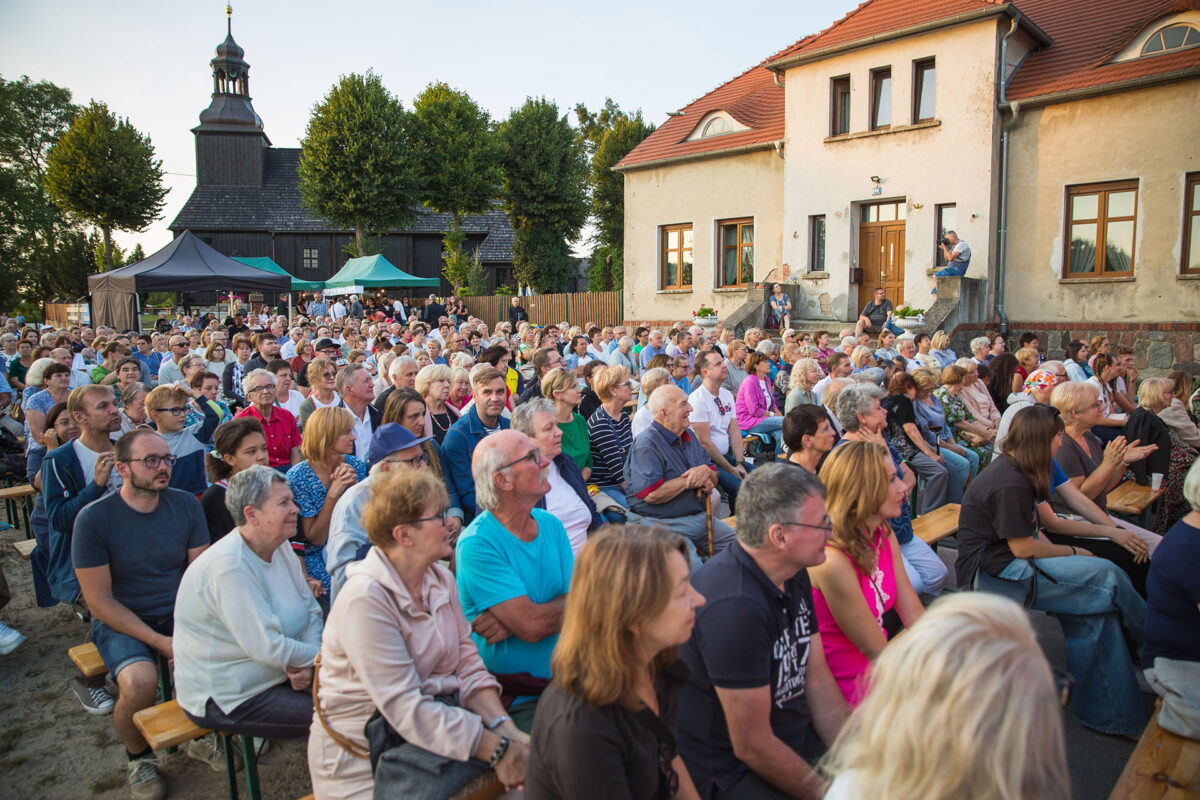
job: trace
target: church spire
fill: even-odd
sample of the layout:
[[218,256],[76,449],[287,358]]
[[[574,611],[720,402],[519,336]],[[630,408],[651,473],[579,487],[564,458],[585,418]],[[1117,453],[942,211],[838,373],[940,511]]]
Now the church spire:
[[216,47],[216,55],[210,62],[213,78],[213,89],[212,100],[208,108],[201,112],[199,131],[229,131],[262,132],[264,126],[252,106],[248,83],[249,64],[244,60],[244,50],[237,44],[232,35],[232,6],[227,4],[227,37]]

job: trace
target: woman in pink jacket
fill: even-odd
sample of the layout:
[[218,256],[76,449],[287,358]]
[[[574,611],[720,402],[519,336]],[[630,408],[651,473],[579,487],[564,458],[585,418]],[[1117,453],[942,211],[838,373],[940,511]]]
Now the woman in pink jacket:
[[771,363],[768,356],[756,351],[751,353],[746,362],[746,369],[748,376],[740,385],[735,402],[735,409],[738,426],[743,434],[761,433],[771,435],[774,447],[774,453],[778,456],[780,445],[780,433],[783,417],[775,402],[772,383],[769,377]]
[[[512,723],[500,701],[498,681],[485,668],[461,607],[454,576],[439,561],[452,553],[446,521],[447,494],[442,482],[426,469],[388,471],[375,476],[362,520],[373,546],[363,560],[347,568],[347,579],[328,618],[314,685],[318,698],[308,746],[308,765],[317,800],[371,800],[375,786],[363,728],[376,709],[407,746],[420,748],[426,761],[431,756],[463,764],[457,772],[470,773],[493,767],[500,782],[509,787],[523,783],[529,738]],[[424,771],[411,767],[413,781],[432,780]],[[399,759],[389,759],[389,772]]]

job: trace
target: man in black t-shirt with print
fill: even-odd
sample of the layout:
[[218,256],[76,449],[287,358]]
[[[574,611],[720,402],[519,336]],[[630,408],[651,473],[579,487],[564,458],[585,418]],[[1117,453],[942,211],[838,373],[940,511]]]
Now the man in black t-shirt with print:
[[701,798],[819,798],[825,789],[822,779],[811,767],[837,735],[849,712],[826,662],[814,612],[811,586],[805,568],[825,561],[825,544],[832,530],[825,508],[823,486],[813,474],[786,464],[767,464],[748,474],[740,489],[737,541],[707,562],[693,577],[693,585],[707,600],[698,610],[692,636],[680,651],[692,674],[680,693],[678,747]]

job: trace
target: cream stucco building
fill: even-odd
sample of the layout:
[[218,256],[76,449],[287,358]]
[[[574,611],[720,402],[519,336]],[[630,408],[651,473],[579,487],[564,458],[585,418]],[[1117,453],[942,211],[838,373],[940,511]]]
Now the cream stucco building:
[[871,0],[821,33],[801,40],[677,112],[617,166],[626,179],[625,317],[631,321],[682,319],[703,304],[728,314],[756,295],[746,290],[756,282],[786,280],[800,305],[796,319],[850,321],[878,284],[897,305],[930,307],[941,257],[935,242],[950,228],[974,251],[967,274],[986,295],[986,314],[972,323],[1107,325],[1122,322],[1198,322],[1200,312],[1200,13],[1168,0],[1015,0]]

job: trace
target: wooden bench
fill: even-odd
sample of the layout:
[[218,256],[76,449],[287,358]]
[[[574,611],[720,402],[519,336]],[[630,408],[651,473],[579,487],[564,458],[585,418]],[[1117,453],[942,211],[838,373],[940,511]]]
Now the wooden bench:
[[1111,793],[1108,800],[1155,800],[1171,798],[1200,798],[1200,741],[1183,738],[1161,728],[1157,721],[1162,702],[1160,698],[1154,715],[1150,720]]
[[31,484],[23,484],[19,485],[0,488],[0,499],[7,500],[17,500],[33,496],[37,492]]
[[37,492],[31,484],[24,484],[0,488],[0,500],[3,500],[8,521],[15,527],[17,525],[16,512],[17,503],[21,503],[21,513],[25,530],[29,532],[29,508],[30,500]]
[[175,699],[136,712],[133,716],[134,723],[152,749],[156,751],[176,746],[208,734],[209,730],[199,727],[188,718]]
[[926,514],[912,519],[914,534],[930,546],[934,546],[939,542],[957,532],[959,516],[961,508],[959,504],[948,503]]
[[730,527],[736,530],[736,523],[737,519],[736,515],[722,519],[721,521],[726,524]]
[[19,556],[26,560],[30,559],[33,552],[37,544],[35,539],[26,539],[13,542],[12,546]]
[[69,648],[68,654],[71,660],[85,677],[92,677],[105,674],[107,669],[94,643],[89,642]]
[[1127,480],[1107,494],[1107,506],[1110,513],[1139,517],[1146,512],[1150,505],[1165,493],[1163,488],[1155,490],[1150,487],[1139,484],[1132,480]]

